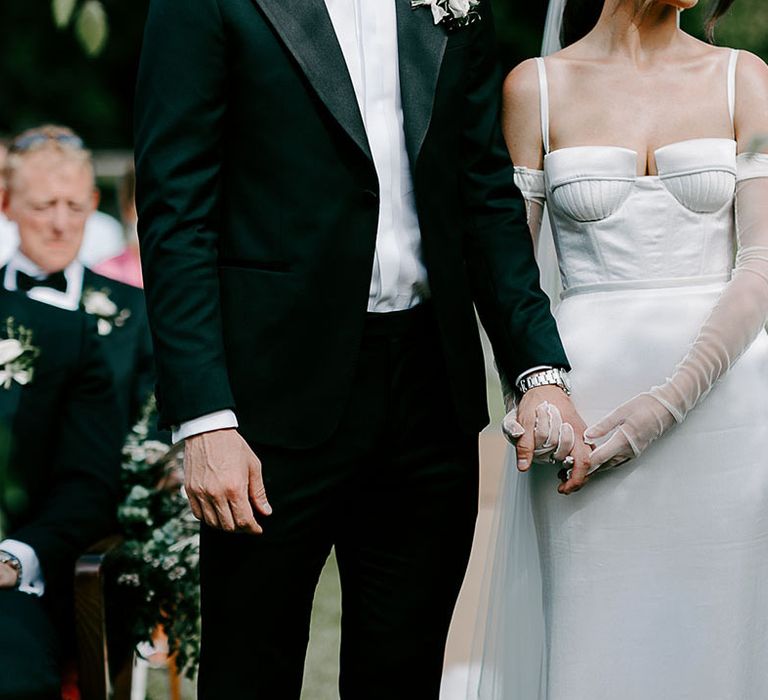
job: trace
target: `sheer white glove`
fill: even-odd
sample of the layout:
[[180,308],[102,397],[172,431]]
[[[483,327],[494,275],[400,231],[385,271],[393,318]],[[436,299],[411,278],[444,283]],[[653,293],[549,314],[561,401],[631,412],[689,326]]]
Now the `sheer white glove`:
[[681,423],[691,410],[704,398],[764,329],[768,318],[768,155],[752,154],[739,155],[736,200],[736,223],[738,250],[733,275],[688,353],[666,382],[631,400],[585,432],[585,439],[591,443],[607,439],[592,455],[592,471],[602,466],[614,466],[640,454],[676,422]]
[[615,467],[639,455],[647,449],[649,445],[660,437],[676,423],[671,412],[648,392],[637,396],[623,404],[602,420],[588,429],[584,436],[588,442],[599,445],[592,454],[590,474],[599,469],[607,469]]

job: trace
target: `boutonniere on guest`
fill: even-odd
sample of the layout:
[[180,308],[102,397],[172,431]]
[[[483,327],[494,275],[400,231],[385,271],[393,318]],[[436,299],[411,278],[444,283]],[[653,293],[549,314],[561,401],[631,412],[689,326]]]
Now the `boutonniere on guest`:
[[109,335],[115,327],[119,328],[124,326],[132,312],[128,309],[119,310],[117,306],[110,298],[110,293],[108,289],[96,290],[89,288],[84,291],[82,298],[82,308],[86,313],[97,317],[97,327],[99,335],[104,336]]
[[478,10],[479,0],[411,0],[412,9],[427,7],[431,9],[435,25],[443,24],[447,30],[452,31],[469,25],[482,18]]
[[0,341],[0,383],[5,390],[10,389],[14,381],[23,386],[27,385],[32,381],[34,373],[34,362],[41,352],[32,343],[33,332],[23,326],[16,327],[14,317],[9,317],[6,321],[6,338]]

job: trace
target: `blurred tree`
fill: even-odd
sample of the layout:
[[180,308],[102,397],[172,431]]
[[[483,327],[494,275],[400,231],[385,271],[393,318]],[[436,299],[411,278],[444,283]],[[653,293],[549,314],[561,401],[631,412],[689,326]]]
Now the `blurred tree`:
[[[131,148],[133,88],[148,0],[55,0],[25,2],[21,0],[1,0],[0,5],[0,26],[4,29],[0,43],[0,132],[11,133],[41,122],[54,121],[73,126],[93,148]],[[523,2],[515,0],[494,0],[502,66],[507,70],[520,61],[538,53],[547,6],[546,0]],[[768,58],[768,3],[764,0],[737,0],[731,12],[718,29],[718,42],[752,50]],[[702,35],[703,7],[684,14],[685,26]]]

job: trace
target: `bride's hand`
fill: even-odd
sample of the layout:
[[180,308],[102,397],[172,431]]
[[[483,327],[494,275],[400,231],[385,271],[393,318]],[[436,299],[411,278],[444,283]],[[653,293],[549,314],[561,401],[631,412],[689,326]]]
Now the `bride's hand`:
[[640,455],[656,440],[675,424],[675,417],[662,403],[649,393],[643,393],[623,404],[584,433],[584,437],[587,442],[598,446],[591,454],[589,474],[618,466]]

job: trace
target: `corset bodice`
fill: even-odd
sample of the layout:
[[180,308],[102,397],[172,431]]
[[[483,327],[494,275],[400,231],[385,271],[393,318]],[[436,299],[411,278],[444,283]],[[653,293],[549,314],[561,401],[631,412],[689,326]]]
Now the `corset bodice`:
[[734,260],[734,198],[737,160],[735,140],[714,138],[683,141],[658,149],[655,154],[659,175],[637,176],[637,152],[619,147],[573,147],[553,151],[546,156],[544,170],[548,210],[559,261],[565,296],[597,287],[653,286],[680,285],[690,282],[727,279]]

